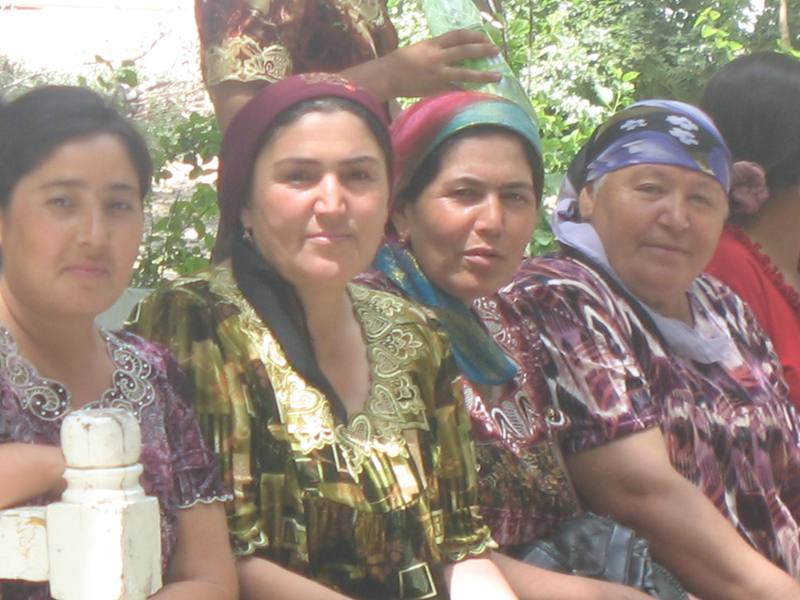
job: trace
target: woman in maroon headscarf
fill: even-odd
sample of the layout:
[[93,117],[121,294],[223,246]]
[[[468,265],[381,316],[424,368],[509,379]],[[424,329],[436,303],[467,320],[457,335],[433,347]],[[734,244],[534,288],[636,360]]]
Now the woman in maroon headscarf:
[[475,461],[457,372],[443,333],[416,307],[396,297],[347,283],[370,263],[381,240],[388,210],[391,149],[383,107],[367,93],[334,75],[307,75],[289,78],[265,88],[234,119],[223,142],[220,181],[221,220],[218,257],[224,260],[208,272],[176,283],[143,302],[134,328],[169,345],[190,374],[199,421],[220,457],[224,477],[235,493],[227,511],[244,597],[341,597],[335,591],[358,598],[421,598],[514,597],[499,572],[485,555],[495,544],[477,512]]

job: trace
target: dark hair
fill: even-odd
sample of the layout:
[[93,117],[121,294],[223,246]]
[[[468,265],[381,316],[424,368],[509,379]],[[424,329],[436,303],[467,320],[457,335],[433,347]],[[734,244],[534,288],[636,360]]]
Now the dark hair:
[[543,181],[538,180],[542,179],[543,167],[538,153],[527,140],[512,130],[501,126],[493,125],[478,125],[460,131],[449,137],[432,151],[423,161],[416,170],[406,186],[397,192],[397,201],[396,206],[401,206],[406,203],[413,203],[438,175],[441,169],[443,158],[453,145],[462,140],[497,133],[507,134],[519,140],[524,150],[527,161],[530,167],[537,198],[538,205],[541,201]]
[[98,94],[85,88],[66,86],[42,86],[19,97],[0,108],[0,209],[6,209],[14,187],[21,178],[44,162],[60,146],[71,141],[99,134],[110,134],[117,138],[125,147],[136,171],[142,198],[150,190],[153,166],[146,144],[136,129]]
[[775,194],[800,181],[800,71],[800,61],[787,55],[770,52],[760,52],[737,58],[720,69],[707,84],[700,105],[714,120],[730,148],[734,159],[756,162],[765,169],[771,194]]
[[278,115],[270,126],[264,133],[258,147],[260,152],[279,130],[292,124],[306,114],[314,112],[331,113],[342,111],[348,112],[359,118],[368,128],[379,145],[386,161],[387,173],[391,182],[393,153],[390,135],[385,126],[376,118],[374,114],[359,104],[345,98],[337,97],[324,97],[302,101]]

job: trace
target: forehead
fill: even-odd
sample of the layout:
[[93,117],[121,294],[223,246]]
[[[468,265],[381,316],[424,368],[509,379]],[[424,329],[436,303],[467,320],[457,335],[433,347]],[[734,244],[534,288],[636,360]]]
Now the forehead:
[[600,179],[604,179],[610,182],[621,184],[639,181],[639,180],[654,179],[667,183],[678,184],[700,188],[715,189],[721,193],[725,193],[719,181],[710,175],[684,167],[672,165],[645,163],[647,164],[631,165],[610,172]]
[[513,157],[528,163],[527,145],[518,135],[512,132],[496,128],[473,131],[468,130],[449,139],[442,150],[441,159],[441,166],[445,168],[461,164],[465,159],[476,158],[486,162],[482,163],[488,167],[505,166],[501,161],[498,153],[502,152],[503,162],[509,158],[509,153]]
[[259,158],[269,155],[288,153],[302,155],[308,159],[316,155],[348,154],[357,151],[382,154],[380,145],[367,124],[360,116],[343,109],[313,110],[303,114],[291,122],[277,129],[260,151]]

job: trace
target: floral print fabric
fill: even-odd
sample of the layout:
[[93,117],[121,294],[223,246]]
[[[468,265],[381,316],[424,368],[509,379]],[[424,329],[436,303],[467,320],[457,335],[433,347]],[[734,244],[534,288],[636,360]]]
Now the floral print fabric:
[[196,412],[221,461],[224,478],[234,489],[234,500],[228,506],[229,527],[237,554],[266,557],[355,598],[447,598],[443,564],[482,553],[495,545],[476,508],[476,468],[466,415],[454,365],[442,332],[431,326],[425,313],[394,296],[351,285],[349,292],[368,350],[371,373],[371,392],[365,408],[342,423],[336,420],[328,400],[294,371],[276,340],[241,295],[229,270],[221,266],[202,276],[187,279],[152,296],[141,305],[132,327],[169,344],[192,377]]
[[[479,467],[478,482],[480,512],[492,531],[492,536],[504,551],[510,552],[539,538],[549,536],[558,522],[576,515],[578,506],[569,478],[556,446],[558,435],[569,425],[562,413],[550,405],[544,371],[553,367],[535,329],[530,326],[503,297],[496,296],[477,300],[472,307],[473,313],[499,347],[518,367],[516,375],[506,384],[495,386],[481,386],[462,377],[465,403],[470,414]],[[402,296],[404,292],[379,271],[359,275],[358,282]]]
[[[171,356],[158,346],[132,334],[103,332],[110,354],[116,365],[115,382],[125,380],[123,387],[133,390],[150,390],[134,396],[144,402],[125,404],[120,398],[117,384],[107,391],[102,399],[87,406],[115,406],[128,408],[138,417],[142,438],[142,453],[140,458],[143,468],[141,483],[147,494],[158,498],[161,516],[162,562],[165,569],[176,540],[177,511],[199,502],[209,502],[231,498],[222,484],[216,462],[207,447],[191,411],[178,392],[184,380]],[[12,442],[51,445],[60,445],[60,425],[70,408],[61,386],[56,382],[40,378],[31,364],[16,354],[16,345],[7,330],[0,328],[0,365],[0,443]],[[0,596],[5,600],[36,600],[49,598],[47,584],[0,583]],[[53,404],[56,410],[46,411],[24,400],[26,387],[19,383],[20,365],[27,368],[29,385],[36,385],[38,393],[49,389],[54,399],[66,399]],[[27,500],[25,505],[42,505],[58,500],[54,497],[43,496]],[[8,370],[8,364],[16,365],[13,377]]]
[[736,351],[717,362],[705,365],[672,354],[645,315],[582,257],[564,254],[527,260],[503,295],[527,322],[541,330],[544,345],[556,364],[556,371],[548,375],[549,390],[572,423],[563,438],[565,453],[577,453],[652,427],[661,428],[673,467],[702,491],[757,550],[796,577],[800,576],[800,454],[797,416],[787,397],[787,388],[771,344],[746,305],[728,288],[706,275],[698,278],[689,298],[698,332],[713,327],[729,332]]

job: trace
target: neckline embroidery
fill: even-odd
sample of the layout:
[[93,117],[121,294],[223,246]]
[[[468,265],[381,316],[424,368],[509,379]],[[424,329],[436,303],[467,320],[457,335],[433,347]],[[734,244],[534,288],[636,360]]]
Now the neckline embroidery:
[[391,317],[402,312],[403,305],[400,299],[385,293],[372,294],[365,288],[350,284],[347,289],[368,348],[371,380],[369,396],[364,408],[351,414],[347,422],[341,423],[335,419],[329,401],[319,390],[308,384],[293,371],[278,343],[249,304],[238,292],[230,270],[220,267],[211,271],[209,282],[211,289],[238,308],[240,317],[246,324],[242,329],[254,331],[259,355],[270,376],[283,424],[293,438],[292,445],[302,457],[330,445],[336,445],[342,451],[346,469],[357,482],[369,455],[376,449],[390,456],[408,456],[407,442],[403,433],[403,429],[428,429],[424,403],[417,387],[407,371],[407,366],[415,361],[423,350],[423,343],[402,327],[396,326]]
[[[30,361],[19,354],[15,339],[4,326],[0,324],[0,372],[5,374],[23,409],[27,410],[40,419],[46,421],[56,421],[72,410],[71,395],[64,385],[57,381],[42,377]],[[155,391],[150,379],[153,373],[152,365],[132,346],[113,334],[101,329],[100,334],[105,342],[109,356],[114,364],[111,387],[105,390],[98,400],[90,402],[83,407],[88,409],[104,407],[122,408],[131,411],[140,422],[142,410],[154,401]]]

